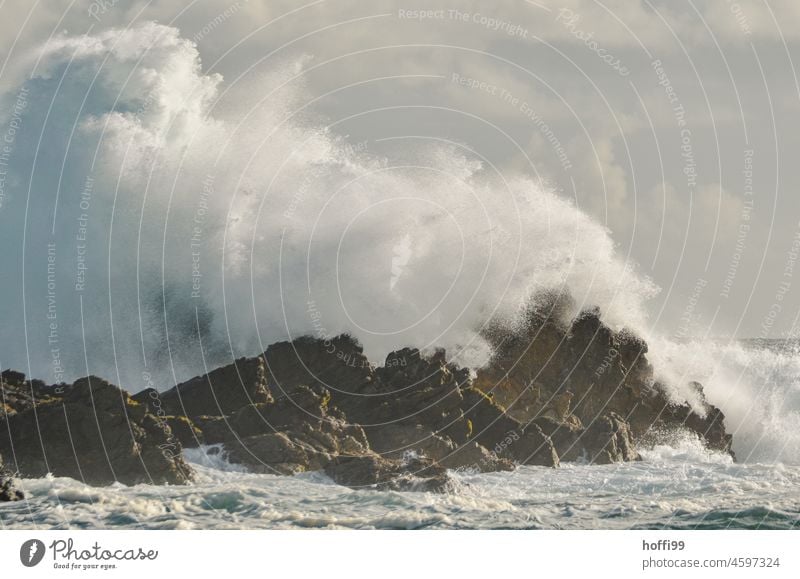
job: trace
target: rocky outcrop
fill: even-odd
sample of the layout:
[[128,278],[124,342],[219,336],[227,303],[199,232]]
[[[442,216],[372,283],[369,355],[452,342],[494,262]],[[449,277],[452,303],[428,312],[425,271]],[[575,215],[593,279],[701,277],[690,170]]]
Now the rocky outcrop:
[[[152,412],[159,412],[186,447],[220,443],[229,461],[244,465],[253,472],[283,474],[332,469],[341,478],[342,464],[371,465],[380,473],[380,485],[387,486],[385,477],[392,473],[408,478],[402,468],[412,456],[443,469],[464,469],[480,471],[512,470],[516,463],[554,467],[559,461],[550,438],[536,425],[524,425],[507,415],[490,397],[471,387],[470,371],[449,363],[442,349],[426,356],[412,347],[390,353],[382,367],[374,368],[364,356],[361,346],[348,335],[325,341],[308,338],[274,344],[260,357],[238,360],[234,366],[217,370],[207,377],[194,379],[165,393],[143,392],[135,397]],[[243,397],[228,392],[240,390],[242,369],[249,371],[249,397],[260,401],[243,403]],[[202,401],[187,406],[185,397],[199,390]],[[198,414],[174,414],[179,399],[184,409],[193,408]],[[366,457],[373,462],[346,461]]]
[[459,445],[449,438],[434,434],[423,426],[418,425],[390,425],[372,430],[369,439],[371,448],[385,458],[401,459],[412,453],[432,459],[439,465],[452,470],[463,469],[484,472],[506,471],[513,470],[514,463],[474,441],[467,441]]
[[283,399],[274,404],[252,405],[240,409],[228,421],[229,429],[223,441],[230,460],[247,466],[251,471],[278,474],[294,474],[299,472],[322,470],[337,457],[362,456],[369,452],[369,446],[362,428],[328,413],[327,405],[329,397],[324,393],[319,396],[306,386],[296,391],[303,396],[292,400]]
[[181,448],[215,444],[229,459],[253,472],[287,475],[320,470],[339,483],[356,488],[441,491],[451,487],[448,470],[499,471],[522,465],[554,468],[565,462],[603,464],[639,460],[635,444],[655,429],[681,427],[699,434],[709,447],[730,453],[731,437],[725,431],[723,413],[703,399],[701,386],[695,384],[702,407],[674,404],[654,378],[645,343],[627,331],[615,332],[602,323],[597,311],[589,311],[569,320],[563,300],[556,298],[529,310],[527,325],[512,332],[499,326],[485,332],[495,351],[490,364],[474,373],[449,361],[443,349],[425,353],[410,347],[391,352],[379,368],[369,363],[356,339],[346,335],[324,340],[309,337],[273,344],[261,355],[240,360],[162,392],[150,388],[133,396],[98,378],[85,378],[70,386],[49,387],[9,371],[2,373],[5,429],[0,428],[0,453],[12,447],[7,432],[12,432],[18,471],[25,476],[40,476],[48,472],[102,485],[117,480],[131,484],[140,482],[179,483],[191,480],[193,472],[181,457]]
[[539,426],[551,439],[557,453],[564,462],[585,462],[591,464],[605,464],[639,460],[640,456],[635,448],[628,423],[618,415],[612,412],[597,419],[585,428],[577,417],[563,423],[546,416],[536,417],[533,422]]
[[5,470],[2,455],[0,455],[0,502],[10,502],[22,500],[25,498],[24,493],[16,488],[14,479],[11,473]]
[[10,502],[22,500],[25,498],[24,493],[16,488],[12,477],[0,474],[0,502]]
[[193,471],[183,459],[181,445],[172,435],[169,426],[150,413],[123,390],[97,377],[86,377],[68,386],[53,388],[40,398],[18,405],[13,413],[7,415],[0,429],[0,454],[16,459],[12,466],[22,477],[39,477],[49,474],[70,477],[98,486],[118,481],[127,484],[149,483],[153,484],[183,484],[192,479]]
[[464,399],[466,407],[465,416],[471,425],[472,437],[478,442],[491,449],[499,456],[513,461],[518,464],[557,467],[560,461],[550,438],[536,424],[530,423],[525,425],[511,417],[505,412],[504,408],[495,402],[492,397],[475,388],[469,387],[464,390]]
[[[731,453],[731,437],[725,430],[723,413],[707,402],[702,409],[676,404],[669,397],[664,386],[655,380],[653,369],[647,358],[648,344],[628,331],[613,331],[601,321],[598,310],[584,311],[572,321],[563,313],[569,309],[568,298],[552,296],[528,312],[528,324],[512,334],[498,327],[485,334],[495,346],[495,356],[487,367],[478,371],[474,387],[490,395],[507,409],[508,415],[523,423],[534,422],[541,426],[540,417],[546,417],[564,424],[556,436],[560,440],[595,440],[597,436],[606,437],[604,448],[627,448],[630,441],[621,438],[619,426],[623,424],[631,440],[642,438],[652,430],[668,426],[680,426],[696,432],[710,448]],[[573,446],[570,441],[568,457],[573,458],[575,448],[583,455],[592,455],[592,448],[583,443]],[[566,423],[577,418],[577,425],[588,425],[586,432]],[[613,454],[618,458],[636,455],[621,450]]]
[[25,374],[11,370],[4,370],[0,375],[0,420],[23,411],[32,409],[36,403],[46,403],[53,400],[66,385],[48,386],[41,380],[26,380]]
[[159,393],[150,388],[135,395],[134,399],[146,405],[151,413],[175,416],[226,415],[248,404],[266,403],[271,400],[268,386],[264,359],[260,357],[238,359],[231,364],[214,370],[204,376],[199,376],[180,384],[165,392]]
[[[341,335],[324,341],[310,337],[301,337],[291,342],[279,342],[269,346],[263,355],[267,368],[267,376],[273,395],[277,399],[292,398],[297,385],[304,385],[313,389],[326,388],[334,394],[356,394],[369,391],[376,379],[376,375],[373,367],[363,353],[363,349],[354,338],[348,335]],[[358,423],[367,423],[363,416],[351,416],[351,420]]]
[[444,492],[451,488],[452,483],[445,468],[426,458],[412,457],[405,461],[384,459],[375,453],[352,457],[340,457],[329,463],[323,471],[338,484],[357,489],[365,489],[407,491]]
[[[398,459],[410,451],[453,469],[502,470],[511,468],[513,463],[549,466],[558,466],[558,459],[548,438],[534,426],[525,429],[521,423],[511,418],[491,398],[470,387],[470,371],[447,362],[444,350],[438,350],[426,356],[413,347],[390,353],[381,367],[373,368],[356,341],[346,335],[329,342],[304,338],[295,343],[280,343],[269,348],[265,354],[269,374],[280,386],[281,393],[274,396],[279,400],[296,398],[310,384],[325,391],[329,398],[327,411],[351,423],[360,424],[365,433],[369,448],[390,459]],[[513,431],[521,442],[498,447],[502,452],[490,450],[510,435]]]
[[732,435],[727,433],[724,422],[725,418],[721,410],[707,402],[702,391],[702,386],[696,382],[692,382],[691,386],[697,390],[702,408],[702,412],[698,413],[687,404],[666,404],[661,411],[660,424],[686,428],[699,435],[710,449],[729,453],[734,456],[732,449]]

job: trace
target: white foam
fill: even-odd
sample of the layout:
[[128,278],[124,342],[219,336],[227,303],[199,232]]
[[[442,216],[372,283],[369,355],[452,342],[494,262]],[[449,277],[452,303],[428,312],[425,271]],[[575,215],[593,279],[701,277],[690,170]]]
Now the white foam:
[[[273,71],[227,86],[218,75],[204,73],[196,47],[172,27],[146,22],[134,28],[81,36],[58,35],[47,43],[33,79],[23,125],[16,137],[14,159],[38,159],[31,185],[29,165],[16,161],[7,180],[7,202],[0,217],[7,245],[0,255],[2,271],[20,274],[19,256],[25,254],[28,309],[48,292],[48,243],[54,242],[60,362],[67,380],[90,373],[101,375],[135,392],[149,386],[164,388],[242,355],[253,355],[275,340],[307,333],[323,336],[352,331],[376,363],[397,346],[444,346],[464,364],[481,365],[491,352],[478,331],[493,314],[513,322],[529,297],[544,288],[565,288],[576,298],[576,308],[598,305],[612,327],[645,328],[646,302],[658,289],[617,256],[608,231],[565,200],[522,173],[501,175],[456,145],[404,144],[393,157],[370,155],[308,116],[302,82],[305,59],[273,63]],[[701,408],[695,392],[686,386],[690,379],[703,381],[709,400],[725,410],[740,459],[797,462],[800,457],[800,367],[792,356],[750,352],[738,345],[678,344],[648,335],[650,355],[676,401],[686,400]],[[21,284],[4,284],[0,315],[8,327],[26,327],[27,342],[9,332],[0,344],[3,367],[31,368],[34,376],[53,381],[49,320],[43,315],[23,318]],[[85,264],[86,280],[76,292],[79,262]],[[22,235],[24,208],[29,201],[27,237]]]
[[[681,451],[667,445],[646,453],[646,461],[598,466],[563,464],[562,468],[522,467],[513,472],[452,474],[458,482],[450,493],[356,491],[333,484],[322,476],[284,477],[221,471],[198,466],[203,473],[195,484],[184,486],[116,486],[91,488],[69,478],[26,479],[19,482],[29,500],[0,505],[0,525],[15,528],[248,528],[537,528],[627,528],[660,525],[703,525],[710,514],[716,517],[708,522],[719,527],[735,525],[792,527],[797,522],[797,486],[800,482],[800,469],[781,465],[733,464],[729,460],[703,459],[702,450],[688,440]],[[772,512],[778,519],[766,519]]]
[[771,348],[747,345],[737,342],[718,342],[710,341],[677,343],[665,340],[654,340],[649,354],[657,369],[670,384],[685,384],[692,379],[701,382],[709,402],[721,408],[725,414],[727,430],[733,434],[733,447],[739,461],[754,462],[800,464],[800,359],[792,347],[781,348],[779,343],[773,343]]
[[[36,132],[56,94],[53,116],[65,122],[47,124],[38,158],[55,160],[36,166],[25,259],[46,264],[56,189],[60,193],[55,235],[59,254],[57,288],[72,288],[76,278],[76,232],[83,213],[86,218],[86,282],[82,293],[86,313],[81,320],[79,295],[61,291],[57,302],[66,378],[84,375],[83,327],[92,371],[138,391],[145,368],[160,388],[173,383],[172,367],[180,379],[203,372],[203,366],[230,362],[231,353],[252,355],[272,341],[306,333],[325,336],[350,331],[362,341],[369,356],[377,362],[397,346],[445,346],[464,363],[480,365],[490,353],[478,332],[493,313],[513,320],[528,297],[542,288],[568,287],[578,306],[599,305],[610,324],[636,326],[644,319],[644,301],[656,288],[616,256],[609,232],[565,200],[522,173],[499,175],[473,155],[453,145],[406,143],[391,158],[367,154],[301,112],[303,59],[274,65],[275,71],[227,86],[219,76],[204,74],[196,48],[173,28],[150,23],[128,30],[112,30],[89,36],[60,36],[49,41],[33,85],[25,125],[32,133],[18,139],[18,149],[39,147]],[[28,319],[33,373],[48,376],[47,324]],[[3,343],[3,366],[27,367],[24,344],[17,337]],[[42,295],[48,284],[42,268],[28,272],[29,300]],[[5,296],[0,307],[10,323],[20,317],[19,296]],[[0,258],[4,271],[16,271],[19,252],[10,247]],[[92,177],[90,201],[80,208],[87,175]],[[25,198],[27,181],[23,178],[12,194]],[[205,360],[200,357],[197,326],[204,340]],[[201,298],[192,298],[193,281],[199,280]]]
[[224,472],[235,472],[244,473],[248,472],[245,466],[239,464],[231,463],[228,458],[228,454],[221,443],[213,445],[203,445],[197,448],[188,448],[183,450],[184,458],[195,466],[199,466]]

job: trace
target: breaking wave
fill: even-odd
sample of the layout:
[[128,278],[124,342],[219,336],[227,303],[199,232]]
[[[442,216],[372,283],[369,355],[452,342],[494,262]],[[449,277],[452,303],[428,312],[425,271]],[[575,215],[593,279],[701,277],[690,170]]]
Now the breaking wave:
[[104,375],[135,391],[146,386],[164,387],[233,357],[260,352],[272,341],[308,333],[323,337],[349,331],[360,339],[368,356],[377,361],[399,345],[443,346],[467,364],[480,366],[490,353],[479,332],[492,316],[512,321],[532,295],[543,289],[568,288],[578,307],[598,305],[611,325],[642,326],[645,300],[657,291],[653,284],[616,256],[609,232],[567,201],[523,174],[502,174],[463,145],[432,140],[406,142],[390,155],[372,153],[369,146],[355,146],[313,115],[313,102],[302,90],[306,59],[275,65],[273,72],[227,86],[219,75],[203,72],[196,48],[173,28],[149,22],[131,30],[111,30],[92,36],[59,36],[43,47],[37,72],[27,83],[28,103],[13,154],[13,186],[0,216],[4,238],[3,271],[20,272],[21,283],[6,285],[0,307],[8,325],[25,329],[25,335],[4,336],[2,365],[29,369],[36,377],[69,379],[89,373]]
[[[51,383],[97,373],[135,392],[150,385],[161,389],[237,357],[258,353],[273,341],[310,333],[322,337],[350,331],[375,362],[400,345],[444,346],[465,365],[481,366],[491,353],[480,331],[492,317],[513,322],[532,296],[543,290],[565,289],[573,296],[576,308],[599,306],[608,325],[646,332],[646,303],[659,289],[616,253],[610,233],[565,199],[524,174],[501,173],[462,144],[431,140],[405,141],[389,154],[351,143],[318,118],[302,83],[310,65],[305,57],[276,64],[271,71],[229,85],[217,74],[204,72],[195,46],[171,27],[148,22],[133,29],[106,31],[92,36],[58,36],[29,58],[39,64],[22,89],[2,95],[3,110],[17,115],[0,216],[3,247],[0,266],[7,276],[0,299],[2,367],[20,368]],[[654,365],[679,398],[692,398],[680,385],[696,379],[704,383],[708,400],[724,409],[740,460],[800,462],[800,369],[795,354],[734,344],[679,344],[648,335]]]

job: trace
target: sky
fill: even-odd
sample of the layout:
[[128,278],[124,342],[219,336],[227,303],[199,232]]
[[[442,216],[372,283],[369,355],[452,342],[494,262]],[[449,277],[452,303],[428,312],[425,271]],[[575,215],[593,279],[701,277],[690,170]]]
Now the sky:
[[[209,106],[226,121],[242,114],[243,101],[255,109],[265,87],[279,84],[285,91],[266,95],[294,113],[304,126],[323,126],[347,155],[395,161],[427,142],[449,143],[501,177],[523,175],[577,209],[606,231],[615,254],[637,273],[646,319],[638,322],[643,331],[678,337],[779,337],[795,334],[800,311],[800,282],[794,269],[800,251],[800,3],[790,0],[563,0],[458,1],[4,1],[0,3],[0,132],[26,122],[25,110],[36,110],[48,85],[48,93],[70,95],[66,61],[86,58],[105,63],[104,79],[115,74],[105,56],[115,39],[147,38],[142,26],[155,22],[170,33],[153,42],[163,54],[196,50],[189,59],[152,60],[153,73],[187,81],[165,95],[164,84],[148,85],[136,96],[147,110],[147,87],[159,86],[158,102],[199,94],[196,110],[180,105],[187,126]],[[26,155],[42,150],[32,176],[5,178],[0,198],[0,225],[8,247],[15,248],[3,263],[8,284],[22,282],[25,258],[13,226],[29,222],[32,229],[60,218],[49,215],[38,224],[23,201],[25,189],[50,196],[62,186],[64,153],[47,151],[47,138],[26,152],[22,138],[11,144],[17,157],[8,162],[32,162]],[[42,127],[62,123],[67,132],[76,118],[68,95],[43,107]],[[415,242],[408,234],[395,243],[392,290]],[[6,314],[18,323],[18,293],[6,289]],[[21,331],[4,323],[4,343]],[[82,175],[74,187],[76,199],[87,185]],[[3,367],[23,361],[21,349]],[[116,46],[114,59],[131,64]],[[177,69],[165,72],[157,67],[177,62]],[[120,123],[136,112],[122,109]]]

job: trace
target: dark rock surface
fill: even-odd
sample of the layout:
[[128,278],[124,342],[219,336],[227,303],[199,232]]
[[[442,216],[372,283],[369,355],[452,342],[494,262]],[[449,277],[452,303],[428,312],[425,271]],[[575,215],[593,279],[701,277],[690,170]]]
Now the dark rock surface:
[[0,455],[0,502],[10,502],[22,500],[25,498],[24,493],[16,488],[14,479],[11,473],[6,470],[4,466],[2,455]]
[[135,400],[148,404],[148,409],[156,415],[159,410],[166,415],[175,416],[226,415],[248,404],[266,403],[271,400],[263,357],[237,359],[231,364],[214,370],[204,376],[199,376],[180,384],[154,397],[143,392],[136,395]]
[[98,378],[85,378],[72,385],[47,386],[10,370],[3,373],[0,451],[10,454],[12,439],[17,462],[14,466],[22,476],[66,475],[95,484],[152,482],[177,484],[192,480],[192,470],[181,458],[181,449],[216,444],[229,460],[256,472],[288,475],[309,471],[322,471],[341,484],[357,488],[443,491],[451,484],[446,470],[465,469],[483,472],[510,470],[519,465],[558,467],[561,462],[579,461],[598,465],[640,459],[634,443],[659,428],[686,428],[698,434],[710,448],[731,453],[731,437],[725,430],[723,413],[703,399],[701,385],[695,384],[703,408],[671,403],[647,359],[647,344],[627,331],[614,332],[601,321],[598,312],[588,311],[571,320],[563,314],[569,304],[555,296],[529,311],[527,326],[512,332],[498,325],[485,333],[494,348],[494,358],[476,373],[449,362],[444,349],[426,353],[408,347],[390,353],[380,368],[370,364],[357,341],[346,334],[326,340],[308,337],[273,344],[260,356],[245,358],[162,392],[150,388],[133,396]]
[[358,489],[437,492],[445,492],[452,486],[446,468],[428,459],[422,458],[412,458],[407,461],[385,459],[374,453],[360,456],[346,457],[338,457],[327,464],[324,470],[329,477],[339,484]]
[[0,375],[0,420],[8,416],[31,409],[35,403],[45,403],[55,398],[67,385],[63,384],[55,386],[48,386],[40,380],[26,380],[25,374],[11,370],[5,370]]
[[588,427],[584,427],[577,418],[566,422],[560,422],[549,417],[538,417],[533,420],[552,440],[558,455],[566,462],[578,461],[599,464],[639,460],[639,454],[635,449],[629,426],[625,420],[613,412],[595,419]]
[[15,412],[7,416],[0,430],[0,453],[7,457],[14,456],[17,464],[11,465],[22,477],[39,477],[49,474],[70,477],[92,484],[103,485],[117,481],[127,484],[149,483],[160,484],[183,484],[192,479],[192,468],[183,460],[180,442],[172,436],[169,426],[155,416],[146,412],[145,407],[131,398],[125,391],[97,377],[88,377],[47,393],[33,405],[23,404],[17,407]]
[[[703,409],[693,409],[686,405],[677,405],[669,399],[664,385],[657,382],[647,356],[648,347],[644,341],[625,330],[614,332],[601,321],[597,311],[584,311],[574,320],[563,319],[562,311],[568,309],[567,298],[552,296],[530,311],[527,327],[513,334],[497,329],[487,332],[487,337],[496,345],[494,358],[488,366],[478,372],[475,387],[491,395],[506,408],[509,415],[524,423],[546,416],[563,423],[566,418],[577,418],[580,424],[593,425],[598,421],[626,422],[633,440],[643,437],[651,430],[669,426],[681,426],[697,433],[710,448],[731,453],[731,437],[725,430],[723,413],[717,408],[705,402]],[[559,416],[565,404],[568,408],[567,416]]]

